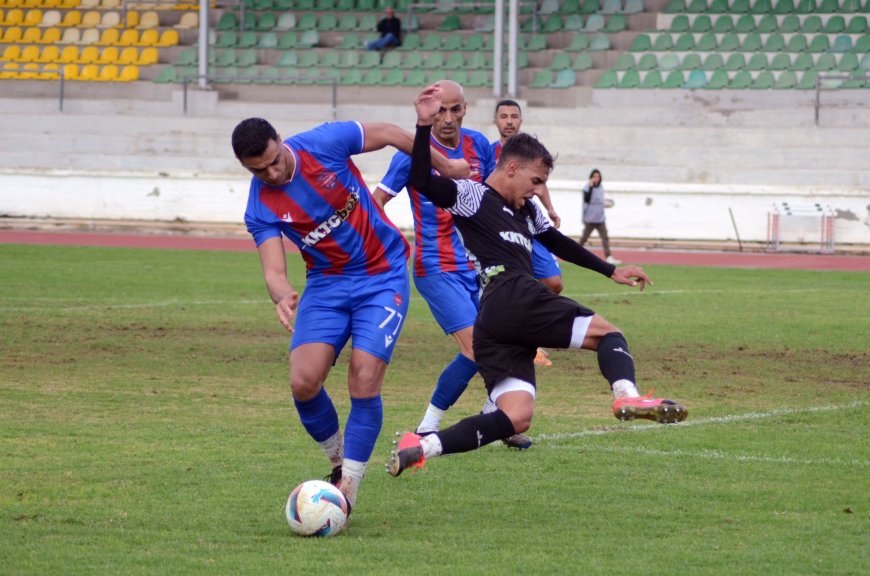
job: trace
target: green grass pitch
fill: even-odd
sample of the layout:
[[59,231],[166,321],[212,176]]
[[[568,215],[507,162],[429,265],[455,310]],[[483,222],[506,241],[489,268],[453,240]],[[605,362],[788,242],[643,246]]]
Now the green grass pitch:
[[[624,330],[637,363],[639,388],[679,400],[690,408],[689,420],[677,426],[617,422],[610,412],[611,397],[591,352],[552,351],[553,367],[540,369],[533,449],[517,453],[497,443],[474,453],[435,459],[423,470],[394,479],[383,472],[394,433],[417,425],[439,372],[456,353],[454,341],[440,333],[422,299],[416,294],[384,386],[385,424],[347,532],[326,540],[295,538],[283,518],[283,503],[297,482],[326,475],[328,463],[297,421],[287,381],[287,337],[275,318],[254,253],[238,253],[1,245],[0,260],[0,575],[374,574],[493,575],[520,574],[870,574],[870,274],[648,266],[656,285],[641,294],[566,264],[566,294],[596,310]],[[345,353],[326,384],[344,421],[348,408]],[[484,400],[479,377],[447,416],[447,424],[478,411]],[[304,273],[299,257],[290,256],[292,278],[301,287]]]

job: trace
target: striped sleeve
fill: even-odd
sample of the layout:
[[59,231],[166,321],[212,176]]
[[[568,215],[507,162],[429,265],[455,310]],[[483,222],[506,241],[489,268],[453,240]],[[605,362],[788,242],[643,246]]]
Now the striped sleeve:
[[451,207],[447,209],[451,214],[468,218],[473,216],[480,208],[487,187],[479,183],[472,180],[455,180],[457,191],[457,196],[455,204]]

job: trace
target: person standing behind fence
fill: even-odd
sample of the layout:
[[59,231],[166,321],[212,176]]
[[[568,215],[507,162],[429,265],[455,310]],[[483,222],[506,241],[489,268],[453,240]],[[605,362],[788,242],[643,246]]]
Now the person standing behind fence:
[[585,245],[592,231],[597,231],[601,240],[606,262],[613,264],[620,264],[621,262],[613,257],[610,249],[609,238],[605,221],[605,209],[613,206],[612,200],[606,199],[603,185],[601,172],[594,168],[590,174],[589,180],[583,187],[583,218],[584,228],[579,242],[581,246]]
[[395,16],[393,8],[386,8],[385,12],[386,16],[377,23],[377,30],[380,35],[379,39],[366,44],[367,50],[382,50],[387,48],[401,45],[401,22],[399,18]]

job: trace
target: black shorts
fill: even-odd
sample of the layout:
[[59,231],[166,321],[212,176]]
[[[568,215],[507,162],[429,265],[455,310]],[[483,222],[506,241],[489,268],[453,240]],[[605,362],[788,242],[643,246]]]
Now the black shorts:
[[534,360],[537,347],[569,348],[575,318],[579,316],[591,316],[595,313],[572,300],[555,294],[530,275],[510,272],[504,272],[495,276],[484,292],[479,312],[474,327],[473,347],[475,359],[488,391],[505,378],[512,377],[535,384],[535,371]]

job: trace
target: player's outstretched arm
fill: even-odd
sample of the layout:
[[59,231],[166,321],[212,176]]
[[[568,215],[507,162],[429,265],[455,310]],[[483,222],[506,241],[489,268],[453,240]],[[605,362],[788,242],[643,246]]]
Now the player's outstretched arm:
[[272,237],[261,243],[258,247],[258,251],[268,292],[276,307],[276,311],[279,321],[291,334],[294,330],[292,322],[299,299],[299,294],[292,287],[287,277],[286,257],[281,237]]
[[[401,151],[410,155],[412,150],[414,138],[413,134],[391,123],[364,123],[365,140],[363,148],[363,152],[379,150],[387,146],[392,146]],[[469,165],[464,159],[449,159],[440,154],[436,154],[433,159],[434,166],[440,173],[453,178],[467,178],[471,173]]]
[[542,233],[535,235],[535,239],[552,253],[564,260],[585,268],[598,272],[607,277],[611,277],[615,270],[615,266],[606,262],[573,240],[551,226]]
[[426,196],[437,206],[443,208],[448,208],[456,204],[457,190],[455,182],[449,178],[438,176],[432,174],[432,155],[430,147],[430,139],[432,122],[441,105],[441,88],[437,83],[424,89],[415,101],[418,117],[415,137],[411,157],[411,166],[409,184]]
[[627,285],[632,287],[639,286],[642,292],[647,284],[654,285],[651,279],[646,275],[641,267],[633,266],[626,266],[624,267],[616,268],[610,277],[615,282],[619,284]]

